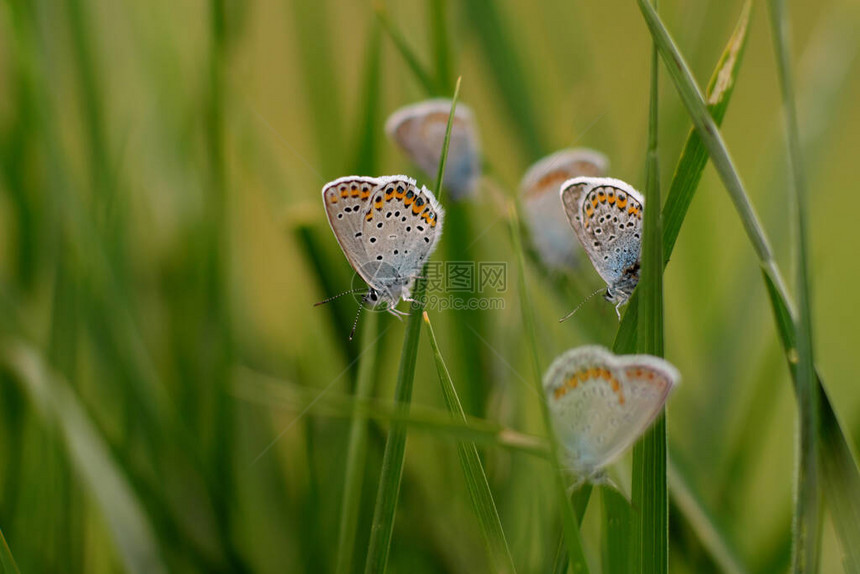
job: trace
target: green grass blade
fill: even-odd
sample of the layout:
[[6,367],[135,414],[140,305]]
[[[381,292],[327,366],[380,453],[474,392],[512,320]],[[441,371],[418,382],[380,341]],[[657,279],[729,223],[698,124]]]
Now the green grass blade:
[[[395,423],[390,429],[384,452],[380,481],[377,496],[365,569],[366,574],[386,572],[387,563],[394,523],[394,516],[398,500],[405,453],[406,427]],[[418,303],[412,303],[410,315],[408,319],[395,392],[395,401],[401,405],[404,411],[408,409],[411,399],[418,345],[420,336],[420,325],[426,281],[419,279],[413,297]],[[441,155],[435,190],[437,198],[441,191],[453,120],[460,89],[460,79],[458,79],[454,93]]]
[[799,462],[796,469],[797,477],[793,537],[793,571],[797,573],[817,572],[820,560],[821,514],[821,492],[819,486],[819,399],[814,369],[811,309],[808,270],[808,246],[806,212],[808,194],[801,150],[791,69],[789,58],[787,19],[783,0],[770,0],[771,24],[780,82],[789,153],[788,157],[792,172],[791,198],[796,216],[796,285],[798,296],[798,309],[796,326],[798,363],[795,376],[800,428]]
[[[663,210],[663,250],[664,266],[668,264],[683,222],[694,197],[708,160],[708,152],[699,134],[694,127],[689,134],[676,168]],[[748,34],[752,0],[747,0],[742,9],[739,19],[710,79],[708,90],[708,109],[717,125],[721,124],[729,105],[742,60]],[[617,334],[613,348],[616,353],[633,352],[636,347],[636,331],[638,327],[638,293],[634,293]]]
[[[795,378],[796,348],[795,318],[781,274],[772,256],[768,241],[758,221],[717,127],[706,110],[704,101],[687,66],[660,19],[647,3],[640,0],[640,8],[657,43],[670,74],[696,128],[705,143],[714,164],[741,217],[742,222],[759,259],[778,328],[792,372]],[[823,481],[828,486],[828,499],[838,502],[832,507],[843,506],[834,512],[834,522],[842,547],[848,570],[860,572],[860,564],[857,560],[856,540],[860,539],[860,489],[856,488],[860,481],[860,473],[846,436],[835,415],[820,378],[818,378],[818,392],[821,402],[819,406],[822,434]],[[832,485],[839,490],[829,490]]]
[[382,5],[377,5],[375,9],[375,13],[383,29],[392,41],[395,47],[427,94],[429,96],[436,96],[446,92],[441,91],[439,86],[425,67],[419,60],[417,56],[409,46],[405,39],[390,20],[387,13]]
[[602,561],[604,574],[627,574],[635,571],[631,549],[631,542],[634,535],[634,523],[637,517],[627,499],[615,489],[610,487],[601,487],[603,508]]
[[542,370],[539,357],[533,315],[526,281],[524,251],[520,233],[521,229],[515,208],[512,206],[510,212],[510,227],[514,251],[517,261],[519,294],[523,325],[533,371],[533,379],[549,443],[556,495],[561,510],[564,538],[567,549],[569,566],[573,572],[587,574],[588,567],[583,550],[578,521],[574,513],[570,500],[567,495],[567,486],[557,441],[542,383]]
[[496,3],[489,0],[466,0],[462,4],[470,25],[474,28],[499,93],[516,128],[523,149],[531,159],[536,159],[544,155],[546,147],[536,116],[534,104],[525,72],[517,47],[511,44],[511,39],[518,35],[505,23],[499,11],[504,4]]
[[672,493],[672,500],[681,512],[685,520],[692,528],[702,545],[707,549],[722,572],[729,574],[743,574],[748,571],[738,556],[736,550],[725,535],[724,530],[708,510],[704,503],[689,483],[679,468],[670,459],[668,467],[669,477]]
[[353,395],[331,392],[322,393],[318,390],[244,369],[239,369],[237,376],[241,383],[236,385],[234,393],[238,398],[270,408],[286,407],[309,414],[332,417],[352,418],[357,415],[384,423],[398,423],[454,440],[477,442],[483,445],[502,448],[549,460],[549,447],[542,437],[521,433],[488,420],[472,417],[465,423],[451,418],[449,413],[433,408],[413,405],[407,413],[396,402],[368,399],[359,399]]
[[[645,573],[665,573],[668,569],[668,528],[667,441],[665,415],[661,414],[633,450],[632,503],[639,511],[634,524],[634,536],[632,540],[632,559],[637,571]],[[656,46],[652,46],[650,104],[647,159],[646,203],[641,262],[641,277],[637,290],[639,294],[638,308],[640,317],[637,341],[637,351],[662,357],[664,353],[662,273],[663,272],[661,203],[658,154],[658,89],[659,63]],[[610,511],[617,507],[610,504]]]
[[[458,453],[465,477],[469,493],[487,548],[489,559],[493,572],[515,572],[515,568],[488,481],[475,444],[470,442],[459,442]],[[440,383],[446,404],[453,417],[466,422],[466,416],[447,368],[441,355],[429,317],[425,311],[423,315],[435,360]]]
[[[335,571],[339,574],[345,574],[352,571],[362,488],[364,479],[368,440],[367,417],[354,411],[350,427],[346,461],[344,487],[339,526],[337,561]],[[379,26],[374,22],[371,26],[370,37],[367,47],[367,56],[362,97],[363,109],[355,137],[357,152],[352,173],[376,173],[377,157],[378,126],[380,125],[381,37]],[[371,396],[377,373],[377,352],[370,350],[361,354],[354,395],[359,402]],[[379,315],[375,313],[367,313],[364,319],[359,340],[364,345],[374,345],[381,337]]]
[[[368,430],[366,416],[354,412],[352,417],[346,461],[345,480],[339,527],[337,564],[335,571],[339,574],[344,574],[352,571],[358,519],[366,458]],[[377,353],[372,350],[361,355],[354,397],[360,401],[371,396],[375,380]],[[379,319],[377,313],[368,313],[364,320],[360,340],[363,345],[372,345],[378,338]]]
[[327,0],[310,2],[300,1],[291,2],[295,48],[300,57],[302,76],[310,114],[314,122],[314,132],[317,137],[317,163],[326,177],[339,173],[340,163],[343,153],[343,105],[341,99],[342,90],[337,75],[336,59],[332,52],[335,41],[329,34],[330,11],[331,3]]
[[139,573],[166,572],[154,535],[153,529],[134,491],[111,455],[108,446],[68,383],[54,374],[37,351],[23,342],[7,340],[0,350],[0,361],[20,381],[24,392],[48,425],[56,426],[73,465],[99,507],[112,534],[125,569],[129,572]]
[[[820,376],[816,373],[819,395],[819,417],[821,422],[820,453],[823,488],[833,522],[843,553],[843,564],[846,572],[860,574],[860,546],[856,542],[860,537],[860,476],[855,455],[832,406]],[[797,368],[796,351],[797,344],[793,317],[790,309],[769,276],[765,272],[763,276],[774,314],[777,329],[793,378]]]
[[428,0],[428,18],[433,50],[435,57],[435,67],[436,83],[441,89],[442,93],[450,93],[453,89],[453,83],[454,79],[448,29],[448,21],[447,14],[448,0]]
[[0,530],[0,564],[3,568],[3,572],[6,574],[20,574],[20,573],[11,551],[3,534]]

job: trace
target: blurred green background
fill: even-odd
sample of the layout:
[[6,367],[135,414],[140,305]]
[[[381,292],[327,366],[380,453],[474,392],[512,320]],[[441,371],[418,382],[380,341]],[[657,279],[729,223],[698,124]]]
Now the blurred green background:
[[[0,6],[0,528],[23,572],[205,571],[322,572],[334,569],[352,391],[359,357],[376,354],[374,396],[391,401],[405,325],[383,315],[351,343],[346,340],[357,304],[350,297],[316,309],[312,303],[351,287],[351,271],[329,230],[318,195],[324,182],[343,175],[405,173],[431,185],[385,138],[382,127],[389,112],[430,95],[375,18],[372,2],[317,0],[194,1],[6,0]],[[524,169],[542,156],[569,145],[590,146],[610,156],[610,174],[643,188],[651,40],[635,2],[430,0],[387,3],[387,21],[434,76],[436,94],[448,95],[462,74],[461,101],[474,108],[488,171],[474,202],[452,206],[436,259],[507,262],[508,286],[504,310],[431,312],[443,354],[467,411],[523,433],[542,433],[523,337],[505,197],[514,197]],[[717,175],[708,167],[680,236],[665,283],[666,354],[684,376],[667,412],[671,459],[749,572],[783,571],[789,563],[796,406],[755,256]],[[857,287],[856,156],[860,146],[860,6],[853,0],[789,3],[800,123],[808,174],[816,361],[843,426],[860,441],[860,407]],[[411,428],[390,559],[392,572],[481,572],[489,569],[451,436],[431,428]],[[787,274],[791,278],[787,168],[772,40],[764,6],[754,6],[746,54],[724,125],[725,138]],[[551,495],[548,463],[492,444],[480,449],[518,572],[547,572],[554,560],[560,519]],[[590,342],[610,346],[617,324],[613,307],[595,298],[566,324],[556,320],[602,283],[586,261],[561,290],[532,260],[528,269],[544,369],[563,349]],[[701,84],[706,83],[741,11],[742,1],[662,1],[660,11]],[[689,514],[672,504],[670,567],[673,572],[720,571]],[[691,124],[667,79],[661,85],[660,152],[663,184],[667,186]],[[354,565],[361,572],[388,421],[380,415],[371,424]],[[419,348],[413,404],[430,416],[444,408],[427,340]],[[599,572],[599,504],[592,502],[585,520],[586,551]],[[825,520],[823,572],[838,571],[840,553],[831,527]],[[622,486],[630,463],[620,462]]]

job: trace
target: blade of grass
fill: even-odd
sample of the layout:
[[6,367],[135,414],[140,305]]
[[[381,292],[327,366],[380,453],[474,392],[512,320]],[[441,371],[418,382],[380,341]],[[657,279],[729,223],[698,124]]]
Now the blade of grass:
[[[636,445],[633,452],[632,491],[632,505],[640,511],[633,523],[632,562],[636,570],[645,573],[665,573],[668,569],[668,528],[667,443],[665,410]],[[662,273],[663,272],[661,203],[658,154],[658,94],[659,63],[656,45],[652,45],[651,61],[650,102],[647,157],[646,161],[647,173],[645,196],[649,208],[645,209],[643,239],[641,254],[641,278],[638,286],[640,318],[637,341],[637,351],[661,357],[664,353]],[[621,547],[627,543],[623,537],[616,541]],[[652,0],[653,6],[656,11],[656,0]],[[610,509],[618,508],[611,504]]]
[[793,571],[797,573],[817,572],[820,559],[821,513],[821,493],[819,487],[819,397],[815,380],[813,350],[811,309],[808,272],[808,246],[806,212],[808,193],[801,152],[791,67],[789,62],[787,19],[783,0],[772,0],[768,3],[782,97],[789,163],[793,172],[789,195],[796,217],[796,286],[798,297],[798,309],[796,323],[798,365],[795,376],[800,429],[799,438],[799,462],[796,468],[796,492],[793,537]]
[[[822,380],[816,371],[817,382],[820,396],[819,415],[821,422],[820,451],[823,488],[834,525],[843,553],[843,564],[846,572],[860,574],[860,546],[856,542],[860,537],[860,475],[853,450],[833,409]],[[764,280],[774,313],[777,328],[790,371],[793,378],[797,369],[796,350],[797,344],[792,313],[776,286],[767,274],[763,274]]]
[[[336,572],[342,574],[352,571],[357,526],[367,449],[367,440],[368,430],[366,416],[358,413],[356,409],[352,416],[347,454],[343,499],[341,505]],[[371,351],[363,354],[359,365],[357,381],[354,396],[359,402],[371,396],[375,380],[377,353]],[[361,341],[365,346],[378,337],[378,313],[368,313],[362,326]]]
[[[708,160],[708,151],[694,126],[689,134],[675,170],[669,192],[663,210],[663,249],[664,267],[668,264],[684,219],[692,202]],[[708,88],[708,110],[717,125],[721,124],[729,105],[742,60],[748,34],[752,2],[747,0],[742,8],[740,17],[711,77]],[[635,351],[635,337],[638,326],[638,293],[634,292],[617,334],[613,348],[616,353],[629,353]]]
[[627,574],[635,571],[631,549],[631,544],[635,529],[636,515],[627,499],[615,489],[607,486],[601,488],[601,495],[603,506],[602,563],[604,574]]
[[428,407],[413,406],[405,413],[396,402],[368,399],[358,399],[354,396],[330,392],[321,393],[317,390],[241,368],[237,376],[242,383],[235,386],[234,394],[241,399],[268,407],[286,407],[310,414],[335,417],[351,418],[355,415],[386,423],[399,423],[418,429],[423,429],[452,439],[470,441],[490,446],[497,446],[548,460],[548,447],[543,438],[519,432],[489,420],[469,417],[468,423],[452,419],[447,412]]
[[127,571],[143,573],[166,572],[154,535],[152,527],[134,491],[112,457],[105,441],[78,400],[77,396],[64,380],[54,374],[37,351],[22,341],[8,340],[0,347],[0,360],[20,383],[36,409],[48,424],[57,427],[73,465],[103,514],[116,543],[119,555]]
[[703,546],[707,549],[717,565],[727,574],[744,574],[747,570],[739,558],[735,549],[729,542],[716,520],[707,510],[705,505],[676,464],[670,459],[668,464],[669,480],[672,492],[672,501],[681,511],[684,518],[690,525]]
[[453,82],[452,61],[448,30],[448,23],[447,14],[448,0],[430,0],[428,4],[430,33],[435,61],[436,83],[443,93],[450,93],[453,89]]
[[[349,435],[345,472],[345,478],[339,528],[337,561],[335,571],[339,574],[345,574],[352,571],[357,535],[357,530],[368,445],[368,429],[366,417],[353,412]],[[380,125],[381,37],[379,26],[374,20],[371,24],[370,39],[368,43],[362,100],[363,104],[356,136],[358,151],[352,173],[376,173],[378,126]],[[356,399],[362,400],[371,396],[376,378],[378,353],[374,350],[361,354],[354,394]],[[366,346],[382,338],[381,323],[377,313],[368,313],[362,326],[360,341]]]
[[[579,524],[581,526],[593,490],[593,486],[589,483],[585,483],[579,488],[574,491],[570,498],[574,513]],[[552,570],[552,574],[565,574],[568,570],[570,562],[566,549],[565,540],[565,534],[563,530],[560,534]]]
[[[795,315],[779,269],[772,257],[768,242],[751,205],[720,133],[706,109],[704,101],[686,64],[659,17],[646,2],[640,0],[639,5],[651,32],[655,38],[670,75],[695,126],[707,147],[711,158],[738,212],[759,260],[770,300],[773,308],[778,331],[789,363],[796,392],[797,382],[795,375],[796,349]],[[835,527],[842,546],[846,568],[851,571],[860,571],[860,557],[855,541],[860,539],[860,473],[849,443],[827,396],[822,380],[818,376],[819,414],[821,425],[821,451],[823,478],[828,494],[828,500],[839,501],[832,506]]]
[[[394,516],[399,496],[405,453],[406,427],[395,423],[390,429],[384,452],[380,479],[375,508],[365,569],[366,574],[386,572],[394,521]],[[419,278],[413,297],[418,303],[412,303],[410,315],[408,319],[395,392],[395,401],[401,405],[404,411],[408,410],[411,399],[418,345],[420,336],[420,325],[426,281]],[[458,79],[453,96],[444,140],[435,189],[437,196],[441,191],[442,182],[447,156],[453,119],[459,94],[461,78]]]
[[3,535],[2,530],[0,530],[0,564],[3,568],[3,572],[6,574],[20,574],[20,572],[5,538]]
[[523,149],[532,160],[542,156],[547,149],[536,117],[534,103],[530,91],[526,88],[531,84],[527,80],[522,62],[519,56],[520,50],[511,44],[511,39],[519,37],[509,29],[498,11],[505,3],[496,3],[489,0],[467,0],[462,3],[468,17],[468,21],[478,35],[479,42],[509,116],[516,127]]
[[515,206],[512,202],[510,209],[510,227],[514,251],[517,259],[519,294],[523,325],[533,372],[533,379],[550,448],[550,458],[552,466],[557,500],[560,502],[564,537],[568,555],[568,565],[573,572],[587,574],[589,570],[584,554],[578,522],[567,494],[567,486],[557,441],[542,383],[542,370],[539,357],[533,316],[526,282],[524,252],[520,231],[520,225]]
[[[458,453],[470,496],[487,548],[489,561],[493,572],[516,572],[515,568],[488,481],[475,444],[471,442],[459,442]],[[448,370],[442,357],[428,316],[425,311],[423,316],[435,360],[440,383],[448,410],[454,418],[467,422],[466,417]]]
[[408,45],[405,39],[399,32],[390,20],[384,6],[377,4],[374,10],[379,22],[414,75],[429,96],[436,96],[446,92],[442,91],[432,76],[420,62],[416,55]]

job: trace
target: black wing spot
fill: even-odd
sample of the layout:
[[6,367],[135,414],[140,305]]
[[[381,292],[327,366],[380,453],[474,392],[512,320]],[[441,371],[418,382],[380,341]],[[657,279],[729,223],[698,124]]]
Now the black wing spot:
[[418,230],[423,232],[424,231],[424,227],[419,225],[418,227],[417,225],[417,228]]
[[378,224],[377,222],[377,228],[382,228],[383,226],[383,222],[379,222]]
[[375,243],[377,239],[375,238],[377,237],[371,237],[369,241],[371,242],[369,243]]
[[405,216],[401,218],[401,222],[405,222],[406,221],[406,217]]
[[412,228],[410,227],[412,226],[407,226],[406,229],[407,232],[410,232]]
[[357,232],[356,234],[355,232],[355,237],[357,238],[362,236],[362,232]]
[[394,215],[395,217],[399,217],[400,215],[400,211],[398,210],[399,211],[395,211]]
[[380,261],[384,258],[383,257],[382,255],[378,255],[376,258],[376,260]]
[[424,239],[425,243],[429,243],[430,242],[430,238],[425,236]]
[[352,211],[352,208],[350,207],[346,207],[345,206],[344,211],[348,213]]
[[342,219],[343,217],[343,213],[340,213],[337,215],[338,219]]
[[388,213],[387,211],[386,218],[390,218],[392,216],[392,212],[389,211]]
[[393,251],[394,255],[398,255],[399,254],[399,250],[396,249]]

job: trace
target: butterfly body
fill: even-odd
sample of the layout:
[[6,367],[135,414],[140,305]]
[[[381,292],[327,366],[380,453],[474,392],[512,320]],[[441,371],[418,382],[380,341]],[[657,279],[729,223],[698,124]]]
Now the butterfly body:
[[399,314],[395,308],[399,301],[409,299],[420,271],[434,250],[441,235],[444,212],[433,194],[424,187],[418,188],[415,181],[405,176],[398,175],[381,177],[349,176],[332,181],[322,188],[322,198],[330,226],[343,252],[353,269],[370,287],[362,302],[374,307],[385,307],[394,314]]
[[616,311],[627,301],[638,283],[639,278],[644,199],[633,187],[620,180],[609,178],[578,177],[567,181],[561,186],[560,194],[565,213],[574,232],[597,272],[607,284],[605,299],[616,304]]

